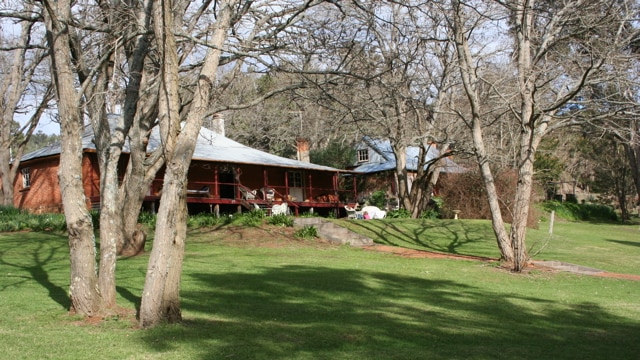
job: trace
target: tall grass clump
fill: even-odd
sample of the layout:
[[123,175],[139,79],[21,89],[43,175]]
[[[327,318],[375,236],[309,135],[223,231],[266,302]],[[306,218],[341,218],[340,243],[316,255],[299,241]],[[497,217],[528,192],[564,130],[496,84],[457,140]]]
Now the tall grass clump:
[[267,223],[271,225],[290,227],[292,227],[294,223],[293,217],[283,214],[279,214],[270,217],[267,219]]
[[318,236],[318,232],[316,227],[307,225],[302,228],[299,229],[294,232],[294,236],[298,238],[308,239],[317,238]]

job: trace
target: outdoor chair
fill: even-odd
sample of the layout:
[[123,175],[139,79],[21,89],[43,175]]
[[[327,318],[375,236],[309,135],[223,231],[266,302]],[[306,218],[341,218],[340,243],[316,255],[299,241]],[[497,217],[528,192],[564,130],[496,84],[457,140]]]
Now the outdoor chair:
[[257,190],[250,190],[247,188],[240,186],[239,188],[242,198],[246,200],[256,200]]
[[263,199],[266,200],[273,201],[275,197],[275,190],[271,188],[263,187],[263,188],[259,190],[261,191],[263,195]]
[[359,215],[359,211],[357,210],[358,206],[358,204],[356,204],[355,207],[351,207],[347,205],[344,206],[345,209],[347,213],[347,218],[350,219],[356,219],[361,218],[357,215]]

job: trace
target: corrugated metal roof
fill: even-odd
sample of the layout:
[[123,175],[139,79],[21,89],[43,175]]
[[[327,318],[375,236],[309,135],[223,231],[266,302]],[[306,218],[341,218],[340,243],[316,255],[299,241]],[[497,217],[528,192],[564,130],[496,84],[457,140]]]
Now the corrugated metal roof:
[[[192,159],[217,162],[225,162],[258,165],[263,165],[292,168],[314,170],[338,172],[351,172],[326,166],[303,162],[278,156],[246,146],[223,136],[205,128],[202,128],[198,137],[195,150]],[[22,156],[23,161],[60,154],[60,143],[55,143],[51,145],[29,153]],[[82,139],[83,149],[88,150],[95,150],[95,145],[93,141],[93,130],[91,126],[87,126]],[[156,149],[160,143],[159,131],[157,127],[152,130],[147,150],[150,152]],[[126,144],[123,151],[128,152],[128,147]]]
[[[353,169],[353,171],[365,173],[372,173],[393,170],[396,166],[395,156],[392,150],[391,145],[389,140],[372,140],[370,138],[367,142],[374,150],[386,158],[391,160],[380,162],[371,162],[362,164]],[[409,171],[417,171],[419,151],[419,147],[407,147],[406,154],[407,163],[406,168]],[[444,158],[445,162],[441,171],[451,173],[461,173],[467,170],[448,158]],[[426,156],[426,163],[431,161],[439,156],[439,151],[434,147],[429,147]]]

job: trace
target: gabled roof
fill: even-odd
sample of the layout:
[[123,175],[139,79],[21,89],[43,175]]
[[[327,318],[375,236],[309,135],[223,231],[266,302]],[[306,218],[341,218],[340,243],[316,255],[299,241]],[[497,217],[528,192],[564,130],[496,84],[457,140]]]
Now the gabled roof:
[[[365,173],[372,173],[393,170],[396,166],[396,159],[389,140],[365,138],[364,142],[366,145],[381,156],[382,161],[366,162],[354,168],[353,171]],[[412,146],[406,148],[406,169],[409,171],[417,171],[419,151],[419,147]],[[441,171],[449,173],[459,173],[467,171],[463,167],[457,164],[449,158],[445,158],[443,167]],[[426,161],[428,163],[439,156],[439,151],[434,145],[427,148]]]
[[[346,171],[326,166],[318,165],[278,156],[249,147],[232,140],[205,128],[201,128],[197,141],[195,150],[192,159],[197,160],[217,162],[226,162],[242,164],[263,165],[301,169],[340,172]],[[51,145],[24,155],[21,161],[23,161],[60,154],[61,149],[59,141]],[[87,126],[82,137],[83,150],[95,150],[95,145],[93,141],[93,130],[91,126]],[[159,128],[155,127],[152,131],[149,141],[148,150],[150,152],[156,149],[160,144]],[[123,151],[128,153],[128,146],[126,143]]]

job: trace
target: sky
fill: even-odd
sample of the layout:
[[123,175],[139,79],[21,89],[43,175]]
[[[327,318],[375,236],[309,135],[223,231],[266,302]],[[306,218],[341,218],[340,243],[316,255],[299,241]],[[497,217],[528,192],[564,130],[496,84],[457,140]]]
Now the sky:
[[[41,131],[44,133],[49,135],[54,134],[59,134],[60,132],[59,124],[53,120],[52,114],[44,114],[41,118],[39,123],[35,131],[36,132]],[[19,122],[22,126],[26,123],[32,115],[32,113],[25,114],[14,114],[14,120]]]

